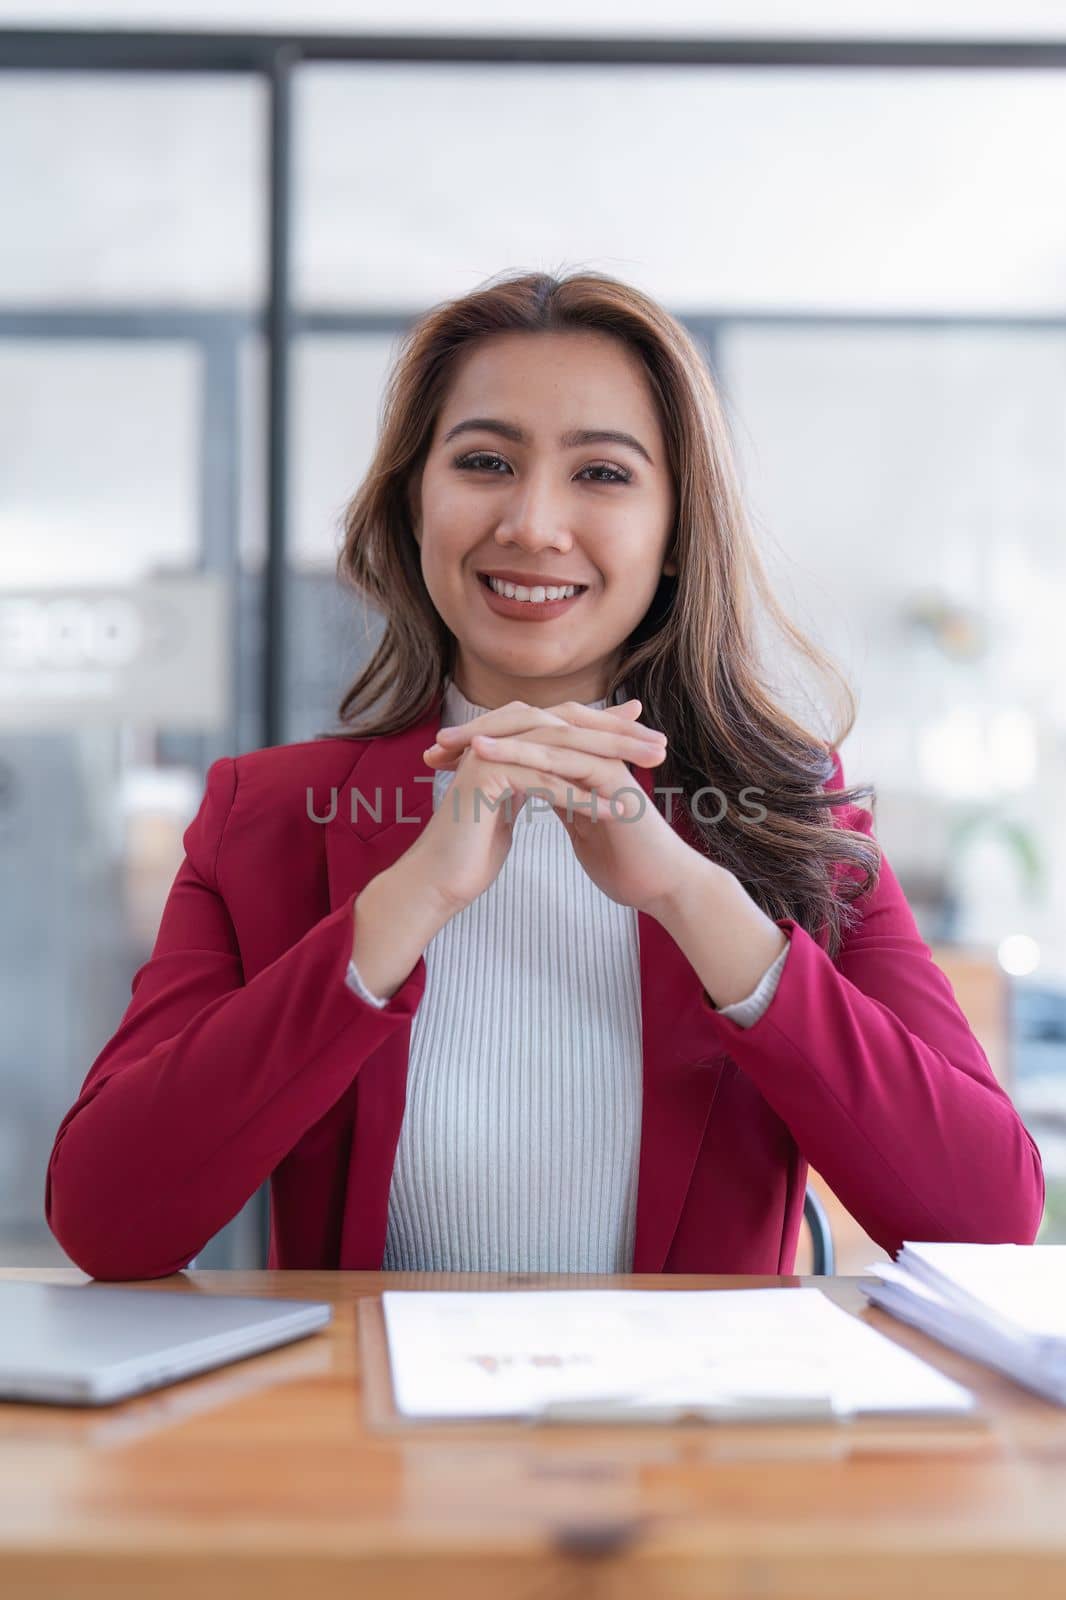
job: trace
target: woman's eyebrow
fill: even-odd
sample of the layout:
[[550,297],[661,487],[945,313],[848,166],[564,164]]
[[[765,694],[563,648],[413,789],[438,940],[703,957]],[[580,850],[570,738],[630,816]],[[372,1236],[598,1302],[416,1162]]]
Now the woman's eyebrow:
[[[652,458],[644,446],[631,434],[617,430],[595,429],[578,429],[562,434],[559,438],[559,443],[564,449],[599,442],[626,445],[635,450],[654,466]],[[526,445],[530,440],[524,430],[513,424],[495,418],[469,418],[455,425],[443,437],[442,444],[446,444],[457,435],[465,431],[481,430],[496,433],[513,442]]]

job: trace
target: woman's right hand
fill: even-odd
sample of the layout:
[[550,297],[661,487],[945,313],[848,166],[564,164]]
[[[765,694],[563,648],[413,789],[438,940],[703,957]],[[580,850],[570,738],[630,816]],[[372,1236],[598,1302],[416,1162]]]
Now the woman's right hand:
[[513,826],[530,791],[536,791],[543,802],[566,808],[569,793],[571,806],[590,805],[592,796],[568,780],[531,768],[523,770],[524,788],[514,788],[507,769],[467,748],[459,759],[454,778],[439,806],[407,853],[427,887],[431,888],[452,915],[477,899],[495,880],[506,861],[513,839]]

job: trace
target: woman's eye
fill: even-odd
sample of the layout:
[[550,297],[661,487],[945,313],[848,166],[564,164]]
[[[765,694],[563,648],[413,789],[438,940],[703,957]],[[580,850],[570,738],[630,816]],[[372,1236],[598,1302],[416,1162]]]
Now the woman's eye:
[[486,462],[501,462],[503,458],[486,452],[476,452],[456,459],[455,463],[456,467],[467,470],[476,469]]
[[[605,473],[610,475],[590,480],[602,483],[627,483],[631,481],[631,475],[627,470],[605,463],[594,463],[582,469],[582,473]],[[474,452],[456,459],[454,465],[461,470],[480,470],[483,463],[506,463],[502,457],[492,452]]]

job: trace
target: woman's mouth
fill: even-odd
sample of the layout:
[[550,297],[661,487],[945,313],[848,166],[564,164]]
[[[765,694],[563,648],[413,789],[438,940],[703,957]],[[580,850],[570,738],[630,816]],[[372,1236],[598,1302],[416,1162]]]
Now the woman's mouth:
[[[499,615],[533,622],[551,620],[572,608],[587,591],[587,586],[576,587],[576,592],[553,599],[548,598],[543,587],[522,590],[527,598],[506,595],[493,588],[487,575],[479,573],[476,578],[490,608]],[[575,586],[564,586],[568,590]],[[513,589],[519,586],[507,585]]]

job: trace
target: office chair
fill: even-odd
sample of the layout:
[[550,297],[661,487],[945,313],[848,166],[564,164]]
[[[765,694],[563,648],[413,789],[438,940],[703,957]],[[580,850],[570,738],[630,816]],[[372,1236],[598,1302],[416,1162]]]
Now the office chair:
[[831,1227],[827,1213],[817,1193],[809,1185],[805,1192],[804,1216],[810,1231],[813,1249],[812,1272],[817,1275],[832,1275],[835,1270],[835,1258]]

